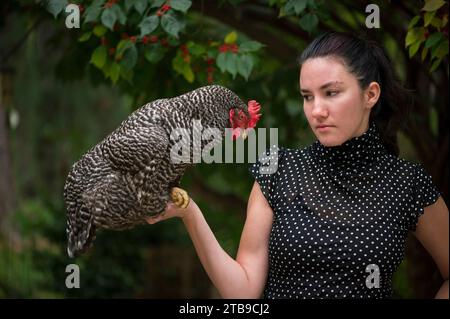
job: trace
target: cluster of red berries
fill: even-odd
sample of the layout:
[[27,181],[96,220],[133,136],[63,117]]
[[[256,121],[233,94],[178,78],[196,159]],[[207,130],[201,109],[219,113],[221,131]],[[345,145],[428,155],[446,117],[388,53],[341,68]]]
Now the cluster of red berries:
[[118,0],[108,0],[108,1],[104,6],[104,8],[111,8],[114,4],[118,2]]
[[239,48],[237,44],[235,43],[231,44],[222,44],[219,48],[219,52],[224,53],[229,51],[235,54],[238,53]]
[[160,17],[164,15],[165,13],[171,9],[171,6],[167,4],[163,4],[165,5],[162,5],[160,9],[157,11],[156,15]]
[[214,65],[215,61],[214,58],[208,58],[206,62],[207,62],[208,65],[207,70],[207,81],[210,85],[212,83],[214,79],[213,77],[215,69],[213,65]]
[[189,53],[189,51],[186,45],[184,44],[183,43],[180,47],[181,51],[181,54],[183,59],[186,63],[190,63],[191,59],[191,57]]
[[158,36],[154,35],[150,36],[145,35],[147,36],[143,36],[141,41],[144,45],[150,42],[150,43],[154,43],[158,42]]

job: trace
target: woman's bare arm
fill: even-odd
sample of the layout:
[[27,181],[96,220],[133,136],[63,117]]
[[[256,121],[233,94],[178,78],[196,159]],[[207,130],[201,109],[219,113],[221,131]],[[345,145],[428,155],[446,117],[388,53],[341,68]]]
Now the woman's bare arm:
[[163,216],[147,219],[148,223],[152,224],[159,221],[176,216],[181,217],[193,243],[202,265],[222,297],[227,298],[259,298],[262,294],[266,281],[268,270],[268,246],[273,217],[273,213],[258,184],[255,181],[250,195],[247,208],[247,217],[242,234],[236,260],[222,249],[205,219],[201,211],[192,199],[188,207],[184,210],[170,205]]
[[414,233],[416,237],[430,254],[433,258],[440,271],[443,278],[444,278],[444,282],[440,289],[436,295],[436,298],[449,298],[449,286],[448,282],[449,268],[449,211],[444,201],[441,196],[435,203],[424,208],[424,214],[419,219],[416,229]]

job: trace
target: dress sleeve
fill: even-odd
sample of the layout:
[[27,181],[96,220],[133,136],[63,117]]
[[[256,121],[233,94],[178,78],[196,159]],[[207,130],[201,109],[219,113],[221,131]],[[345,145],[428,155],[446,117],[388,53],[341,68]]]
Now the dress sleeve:
[[414,164],[413,193],[413,200],[411,212],[408,223],[408,229],[414,231],[416,230],[417,223],[419,218],[424,212],[424,208],[436,202],[441,194],[434,184],[431,175],[427,173],[427,172],[421,164]]
[[276,184],[275,182],[278,170],[279,163],[283,153],[283,149],[276,146],[272,146],[261,154],[259,156],[257,160],[254,164],[250,165],[249,170],[251,174],[259,185],[262,192],[271,207],[274,207],[275,202]]

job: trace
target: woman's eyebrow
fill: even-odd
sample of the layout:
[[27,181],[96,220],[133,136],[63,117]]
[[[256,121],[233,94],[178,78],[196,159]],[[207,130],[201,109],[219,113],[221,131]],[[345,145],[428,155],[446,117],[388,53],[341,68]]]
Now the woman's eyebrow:
[[[332,82],[328,82],[322,85],[319,89],[322,90],[326,89],[333,85],[337,85],[342,84],[344,83],[340,81],[330,81]],[[311,90],[302,88],[299,90],[303,93],[306,93],[311,92],[309,91]]]

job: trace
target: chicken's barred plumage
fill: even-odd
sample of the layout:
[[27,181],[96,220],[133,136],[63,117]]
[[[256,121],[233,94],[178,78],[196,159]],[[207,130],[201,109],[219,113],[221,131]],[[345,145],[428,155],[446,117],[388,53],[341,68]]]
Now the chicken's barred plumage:
[[[215,85],[200,88],[174,98],[156,100],[143,106],[130,115],[118,128],[90,150],[72,166],[64,188],[64,196],[67,208],[67,221],[68,253],[71,257],[83,252],[92,245],[97,227],[115,230],[124,230],[145,222],[144,217],[162,213],[170,199],[170,190],[178,185],[182,176],[191,163],[173,163],[170,156],[170,149],[177,142],[170,138],[172,131],[178,128],[184,128],[191,132],[193,128],[193,119],[200,120],[203,129],[210,127],[223,131],[230,126],[230,114],[239,113],[250,117],[245,103],[234,93],[226,88]],[[208,142],[202,141],[202,149]],[[190,155],[192,160],[192,146]]]

